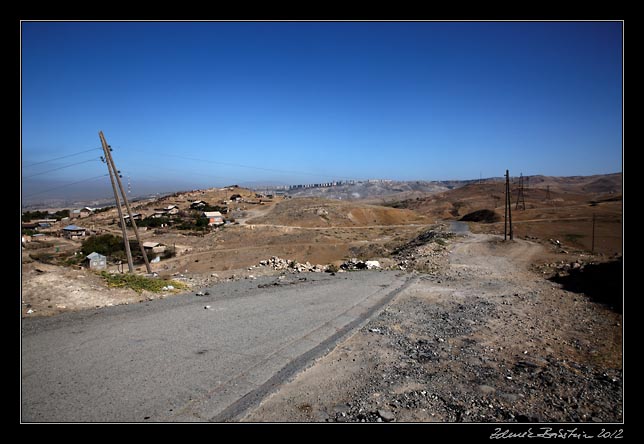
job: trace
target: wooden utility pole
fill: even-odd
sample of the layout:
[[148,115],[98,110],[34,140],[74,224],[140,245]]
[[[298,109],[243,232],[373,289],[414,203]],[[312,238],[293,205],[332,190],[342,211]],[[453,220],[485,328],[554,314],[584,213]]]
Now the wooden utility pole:
[[508,230],[508,224],[509,226],[509,235],[511,240],[513,240],[513,235],[511,215],[511,196],[510,191],[509,170],[506,170],[506,175],[505,198],[505,215],[504,236],[504,240],[507,240]]
[[112,171],[112,167],[108,155],[109,149],[102,132],[98,132],[100,137],[104,154],[104,158],[107,165],[110,179],[113,190],[121,227],[124,243],[128,264],[128,268],[130,273],[134,272],[133,262],[124,219],[123,217],[121,205],[114,179],[114,174],[119,174]]
[[99,131],[99,135],[103,144],[108,147],[106,151],[108,158],[116,177],[117,182],[127,209],[129,216],[130,223],[131,223],[138,243],[140,247],[146,268],[148,274],[152,273],[150,265],[142,242],[139,235],[137,226],[133,216],[134,213],[132,211],[120,178],[119,172],[116,168],[110,151],[111,149],[107,144],[104,137],[102,131]]

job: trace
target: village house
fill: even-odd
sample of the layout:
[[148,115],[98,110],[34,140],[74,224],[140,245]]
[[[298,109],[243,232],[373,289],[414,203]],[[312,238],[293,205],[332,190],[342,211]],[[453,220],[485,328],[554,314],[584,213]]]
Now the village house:
[[213,211],[215,212],[204,212],[202,213],[202,217],[204,217],[208,219],[208,224],[209,226],[218,225],[224,224],[224,222],[222,214],[218,211]]
[[158,242],[149,241],[143,243],[143,245],[146,255],[151,263],[155,263],[159,262],[161,258],[161,254],[166,251],[166,246]]
[[70,212],[70,217],[73,218],[80,218],[87,217],[93,214],[95,210],[95,209],[89,207],[85,207],[80,209],[75,209]]
[[164,208],[164,209],[166,212],[166,214],[171,215],[179,213],[179,209],[178,206],[174,205],[170,205]]
[[151,216],[151,217],[156,218],[164,217],[170,215],[178,214],[179,210],[178,206],[174,205],[170,205],[164,208],[158,208],[154,210],[154,212]]
[[158,242],[150,241],[143,243],[143,246],[146,252],[146,254],[155,253],[161,253],[165,252],[166,248],[166,246]]
[[93,270],[104,270],[107,264],[106,260],[106,256],[100,254],[96,252],[93,252],[86,256],[86,260],[89,268]]
[[205,201],[199,200],[195,200],[197,201],[192,202],[190,206],[190,208],[195,209],[199,209],[204,207],[208,205]]
[[84,228],[79,227],[75,225],[69,225],[65,227],[62,230],[63,237],[74,240],[74,239],[78,239],[86,236],[86,229]]
[[[134,213],[132,216],[132,220],[138,221],[142,219],[142,214],[140,213]],[[127,225],[131,225],[130,216],[131,215],[124,215],[123,218],[126,224]]]

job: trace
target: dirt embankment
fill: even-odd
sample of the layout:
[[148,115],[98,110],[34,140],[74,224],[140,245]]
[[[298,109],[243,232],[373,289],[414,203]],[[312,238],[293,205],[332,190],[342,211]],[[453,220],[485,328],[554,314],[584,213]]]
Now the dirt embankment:
[[402,293],[380,314],[354,335],[247,414],[244,421],[417,422],[616,422],[623,420],[622,349],[621,315],[581,294],[570,292],[531,270],[529,264],[547,254],[541,245],[522,240],[504,243],[497,238],[481,234],[449,240],[450,254],[443,256],[443,264],[434,275],[419,275],[415,284]]

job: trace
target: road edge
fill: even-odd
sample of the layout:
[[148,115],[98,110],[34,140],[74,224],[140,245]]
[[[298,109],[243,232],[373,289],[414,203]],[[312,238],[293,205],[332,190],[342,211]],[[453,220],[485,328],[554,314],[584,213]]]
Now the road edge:
[[337,345],[350,337],[393,301],[395,297],[408,288],[417,280],[417,276],[409,275],[401,286],[388,293],[362,316],[352,321],[328,338],[313,348],[302,354],[281,369],[259,387],[245,395],[208,420],[210,422],[236,422],[246,415],[251,409],[259,406],[264,399],[278,391],[282,385],[293,380],[299,373],[313,366],[318,360],[332,351]]

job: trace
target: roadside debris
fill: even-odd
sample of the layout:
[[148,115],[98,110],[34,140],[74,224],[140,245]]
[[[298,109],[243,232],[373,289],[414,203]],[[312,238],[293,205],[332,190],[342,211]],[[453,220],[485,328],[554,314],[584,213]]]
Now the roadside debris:
[[344,270],[361,270],[366,269],[370,270],[375,269],[380,269],[381,267],[379,261],[371,260],[365,261],[359,260],[356,258],[352,258],[345,262],[340,265],[340,268]]
[[258,265],[249,267],[248,271],[257,268],[268,267],[274,270],[281,270],[288,271],[292,273],[313,272],[325,272],[328,266],[318,265],[320,264],[314,265],[308,262],[302,263],[292,260],[284,259],[274,256],[269,259],[260,261]]

